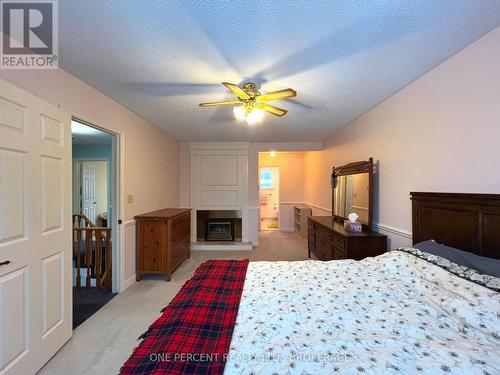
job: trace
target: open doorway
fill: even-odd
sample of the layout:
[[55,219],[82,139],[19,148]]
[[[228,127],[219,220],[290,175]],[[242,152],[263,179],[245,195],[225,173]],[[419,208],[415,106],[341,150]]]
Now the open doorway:
[[259,153],[259,182],[260,230],[263,231],[275,231],[279,230],[280,202],[280,168],[273,163],[277,154],[273,152],[271,153]]
[[259,167],[260,173],[260,188],[259,192],[260,210],[260,230],[279,230],[279,204],[280,200],[279,193],[279,167]]
[[117,161],[116,148],[117,136],[75,119],[72,122],[73,201],[73,328],[77,327],[101,308],[117,294],[112,291],[117,290],[116,279],[113,275],[113,264],[117,254],[117,230],[114,218],[115,207],[117,200],[117,189],[115,175]]

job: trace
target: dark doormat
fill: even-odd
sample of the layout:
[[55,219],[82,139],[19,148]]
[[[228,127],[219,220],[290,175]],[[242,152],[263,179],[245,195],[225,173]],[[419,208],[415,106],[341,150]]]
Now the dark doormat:
[[73,290],[73,330],[90,317],[112,299],[118,293],[113,293],[107,289],[87,288],[82,288],[78,289],[74,287]]

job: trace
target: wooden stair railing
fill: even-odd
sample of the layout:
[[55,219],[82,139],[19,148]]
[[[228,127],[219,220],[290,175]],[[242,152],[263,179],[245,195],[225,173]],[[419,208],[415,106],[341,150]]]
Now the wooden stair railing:
[[[98,288],[102,287],[112,289],[111,270],[112,244],[111,243],[111,228],[94,226],[92,222],[84,215],[77,214],[73,216],[73,246],[76,271],[76,288],[82,288],[81,273],[82,266],[86,269],[85,288],[91,288],[91,278],[96,278],[95,287]],[[82,249],[84,251],[82,260]]]

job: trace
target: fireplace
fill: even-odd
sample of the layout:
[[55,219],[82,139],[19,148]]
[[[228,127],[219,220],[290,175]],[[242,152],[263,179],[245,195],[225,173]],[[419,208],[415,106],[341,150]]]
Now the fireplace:
[[205,239],[207,241],[234,241],[234,219],[230,218],[208,218],[206,222]]

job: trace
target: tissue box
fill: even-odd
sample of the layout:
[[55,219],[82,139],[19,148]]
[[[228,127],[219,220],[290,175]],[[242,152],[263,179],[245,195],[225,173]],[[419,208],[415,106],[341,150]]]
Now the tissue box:
[[354,223],[348,220],[344,220],[344,227],[346,231],[355,232],[362,232],[362,224],[359,222],[354,222]]

